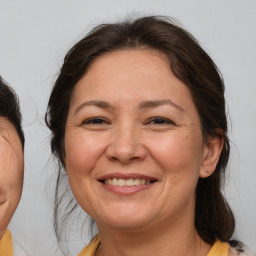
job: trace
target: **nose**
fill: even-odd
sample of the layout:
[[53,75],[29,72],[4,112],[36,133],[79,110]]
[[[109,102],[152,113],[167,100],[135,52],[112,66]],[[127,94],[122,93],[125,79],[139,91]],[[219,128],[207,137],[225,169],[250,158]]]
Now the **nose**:
[[116,128],[118,129],[114,129],[108,146],[106,152],[107,157],[112,161],[118,161],[124,164],[136,161],[140,161],[144,159],[145,158],[147,153],[146,148],[143,144],[142,138],[139,131],[134,127],[128,125],[124,125],[121,127]]

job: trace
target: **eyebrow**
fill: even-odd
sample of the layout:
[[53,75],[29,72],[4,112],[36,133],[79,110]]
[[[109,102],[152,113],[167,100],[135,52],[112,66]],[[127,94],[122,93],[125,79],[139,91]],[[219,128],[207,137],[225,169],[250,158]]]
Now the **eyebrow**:
[[[160,106],[165,105],[170,105],[181,111],[184,111],[184,109],[179,106],[171,100],[169,99],[165,99],[161,100],[156,100],[148,101],[144,101],[139,104],[139,108],[143,109],[147,108],[151,108]],[[103,101],[94,100],[92,101],[88,101],[83,103],[77,107],[74,113],[74,115],[78,113],[81,109],[87,106],[95,106],[99,108],[106,109],[113,109],[113,106],[107,102]]]
[[170,105],[181,111],[183,111],[185,110],[171,100],[169,99],[164,99],[162,100],[145,101],[144,101],[140,103],[139,107],[142,108],[151,108],[160,106],[165,105]]
[[99,101],[96,100],[92,101],[88,101],[83,103],[77,107],[74,113],[74,115],[78,113],[81,109],[87,106],[94,106],[104,109],[112,109],[113,107],[108,103],[104,101]]

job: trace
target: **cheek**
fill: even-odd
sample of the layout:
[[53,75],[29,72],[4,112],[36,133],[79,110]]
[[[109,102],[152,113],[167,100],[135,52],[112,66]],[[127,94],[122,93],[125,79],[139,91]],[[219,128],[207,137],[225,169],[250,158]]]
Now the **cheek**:
[[151,153],[160,164],[163,165],[164,169],[168,170],[169,168],[173,172],[178,173],[185,169],[189,172],[189,169],[193,170],[198,169],[199,172],[202,156],[202,142],[198,139],[194,139],[194,136],[189,136],[185,134],[179,133],[174,133],[167,136],[158,136],[157,140],[152,142],[150,147]]
[[202,149],[200,140],[193,140],[191,136],[184,136],[184,134],[176,134],[171,135],[164,138],[159,137],[156,143],[151,148],[151,154],[163,171],[163,181],[166,189],[163,190],[162,195],[159,199],[164,206],[163,210],[170,213],[170,208],[174,208],[181,209],[193,201],[195,196],[195,189],[198,181],[201,162],[201,151]]
[[105,141],[99,137],[101,136],[88,136],[85,132],[81,132],[77,131],[72,133],[67,132],[65,137],[66,167],[67,171],[69,175],[88,175],[95,166],[103,151],[104,145],[101,141]]
[[[187,202],[189,198],[193,197],[196,185],[198,181],[201,164],[202,154],[202,142],[200,138],[195,136],[190,135],[183,133],[174,133],[167,136],[158,136],[157,143],[152,144],[151,150],[151,154],[155,160],[160,166],[163,171],[163,178],[167,189],[164,191],[165,195],[163,198],[168,198],[172,202],[177,198],[183,198],[183,202]],[[169,195],[173,195],[172,199]],[[196,137],[197,139],[193,139]]]

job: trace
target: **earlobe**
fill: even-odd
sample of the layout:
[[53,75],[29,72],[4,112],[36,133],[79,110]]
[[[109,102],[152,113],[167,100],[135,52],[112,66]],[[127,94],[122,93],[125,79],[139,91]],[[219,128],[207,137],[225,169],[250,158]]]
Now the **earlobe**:
[[223,147],[223,137],[221,136],[212,136],[208,137],[206,142],[205,142],[203,155],[203,159],[200,171],[200,177],[202,178],[206,178],[210,176],[214,172],[216,167],[219,160],[220,155]]

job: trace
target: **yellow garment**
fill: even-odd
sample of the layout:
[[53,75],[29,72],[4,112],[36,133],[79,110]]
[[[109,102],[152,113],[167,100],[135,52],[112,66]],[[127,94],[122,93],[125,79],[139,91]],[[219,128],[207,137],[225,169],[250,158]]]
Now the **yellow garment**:
[[4,234],[0,241],[0,256],[13,256],[13,251],[12,238],[11,234],[9,230],[7,230]]
[[229,243],[224,242],[220,242],[218,239],[214,244],[207,256],[228,256],[229,248]]
[[90,243],[91,244],[89,244],[77,255],[80,256],[94,256],[97,249],[100,244],[100,240],[99,235],[96,235]]
[[[212,247],[210,251],[207,256],[228,256],[229,246],[229,244],[224,242],[216,241]],[[90,243],[90,244],[85,247],[78,255],[79,256],[94,256],[97,249],[100,244],[100,240],[99,235],[98,235],[94,237],[94,238]]]

